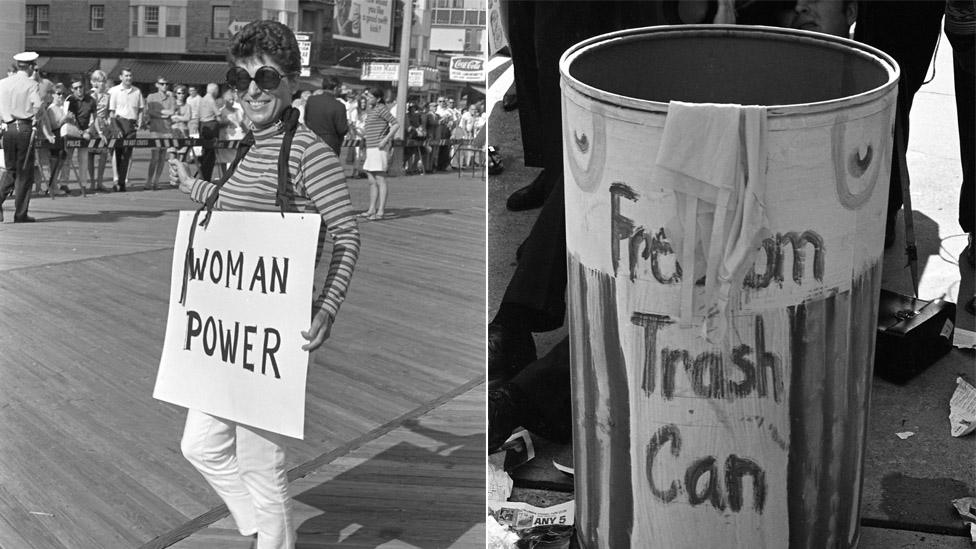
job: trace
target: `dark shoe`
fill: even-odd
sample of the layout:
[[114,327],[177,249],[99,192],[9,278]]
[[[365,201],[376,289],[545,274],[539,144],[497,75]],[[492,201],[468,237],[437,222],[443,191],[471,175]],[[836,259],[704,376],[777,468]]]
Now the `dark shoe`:
[[530,332],[519,332],[493,322],[488,325],[488,375],[490,380],[510,377],[537,358],[534,340]]
[[488,391],[488,454],[492,453],[499,449],[511,434],[514,429],[520,425],[522,413],[520,403],[522,399],[518,397],[520,393],[516,387],[507,383]]
[[26,216],[18,217],[15,216],[14,221],[14,223],[29,223],[34,222],[37,220],[35,218],[28,216],[24,215]]
[[510,195],[506,203],[506,207],[511,211],[523,211],[538,208],[542,206],[548,194],[544,184],[545,171],[543,171],[528,185],[517,190]]

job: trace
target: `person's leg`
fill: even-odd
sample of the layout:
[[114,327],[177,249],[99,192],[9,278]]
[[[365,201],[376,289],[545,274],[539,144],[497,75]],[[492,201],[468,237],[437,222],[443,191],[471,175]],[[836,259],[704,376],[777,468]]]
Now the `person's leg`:
[[976,111],[976,75],[973,70],[976,63],[974,56],[974,34],[964,35],[946,33],[953,50],[955,96],[962,174],[962,182],[960,191],[958,221],[963,231],[970,234],[974,232],[974,216],[976,216],[976,198],[974,198],[974,171],[976,167]]
[[102,181],[104,181],[104,176],[106,168],[111,162],[110,158],[115,158],[106,151],[98,153],[99,160],[98,161],[98,167],[97,178],[98,186],[103,190],[110,190],[110,188],[103,186]]
[[366,211],[361,214],[364,216],[370,216],[376,213],[376,209],[378,198],[378,187],[375,175],[370,171],[366,171],[367,178],[369,182],[369,205]]
[[387,198],[388,190],[385,175],[382,173],[378,172],[372,175],[375,178],[378,196],[376,204],[376,215],[381,216],[385,215],[385,209]]
[[79,184],[83,190],[87,188],[92,188],[92,180],[91,171],[89,165],[89,156],[88,147],[77,149],[77,157],[78,161],[77,165],[77,169],[79,180]]
[[[216,162],[216,149],[212,148],[204,148],[200,160],[200,170],[201,178],[208,181],[212,178],[214,166]],[[213,140],[217,138],[218,134],[217,122],[207,122],[201,123],[201,140]]]
[[[130,166],[130,163],[134,147],[126,146],[116,150],[118,151],[116,156],[119,178],[118,185],[121,192],[126,191],[127,178]],[[132,139],[136,137],[136,126],[134,122],[123,119],[120,122],[121,133],[120,137],[124,139]]]
[[162,164],[160,157],[161,149],[150,149],[150,158],[145,188],[151,188],[156,189],[158,185],[158,177],[161,172],[160,168]]
[[15,197],[15,221],[29,220],[28,214],[30,198],[30,190],[34,183],[34,170],[35,158],[34,149],[30,147],[31,135],[30,131],[25,129],[15,133],[14,146],[16,152],[15,156],[16,176],[14,193]]
[[15,147],[15,141],[13,132],[8,131],[2,137],[4,160],[4,167],[2,178],[0,178],[0,223],[4,220],[2,209],[3,202],[14,192],[17,172],[16,163],[17,153]]
[[490,452],[496,449],[508,438],[515,427],[521,426],[536,434],[554,442],[565,443],[570,441],[572,436],[572,400],[570,383],[571,379],[568,338],[564,338],[543,357],[532,362],[507,382],[489,390],[488,399],[488,445]]
[[257,533],[259,529],[255,505],[248,486],[242,479],[237,446],[239,429],[232,423],[191,408],[188,412],[181,443],[181,450],[186,459],[202,474],[205,479],[226,504],[234,519],[240,533],[247,536]]
[[549,194],[528,236],[518,249],[516,270],[509,282],[496,315],[489,324],[488,341],[488,369],[490,378],[506,377],[513,374],[536,357],[531,333],[550,331],[562,325],[565,312],[566,264],[565,219],[562,184],[558,184]]
[[[896,110],[896,124],[907,142],[909,138],[909,116],[914,96],[922,84],[931,61],[940,31],[940,25],[945,3],[922,0],[903,0],[858,2],[858,13],[854,39],[878,48],[892,56],[901,69]],[[886,231],[886,248],[893,243],[896,214],[903,204],[901,184],[900,158],[893,154],[889,184],[889,195]]]
[[291,504],[288,493],[288,486],[282,437],[269,432],[242,425],[237,425],[237,455],[241,479],[250,493],[255,511],[258,537],[256,547],[260,549],[291,549],[295,543],[295,533],[291,518]]

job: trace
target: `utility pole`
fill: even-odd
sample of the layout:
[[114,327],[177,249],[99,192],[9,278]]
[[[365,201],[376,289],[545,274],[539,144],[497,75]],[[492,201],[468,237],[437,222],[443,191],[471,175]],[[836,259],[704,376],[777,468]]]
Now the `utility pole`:
[[[403,0],[403,6],[401,25],[401,34],[397,96],[396,102],[397,108],[396,120],[399,126],[399,139],[405,139],[406,134],[407,106],[410,59],[410,46],[412,30],[413,6],[413,0]],[[394,148],[392,173],[397,176],[402,175],[404,158],[404,147]]]

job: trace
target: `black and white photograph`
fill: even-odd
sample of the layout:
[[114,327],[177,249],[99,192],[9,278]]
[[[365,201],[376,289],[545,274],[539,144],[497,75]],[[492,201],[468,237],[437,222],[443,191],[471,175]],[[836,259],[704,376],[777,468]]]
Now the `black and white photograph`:
[[972,0],[0,0],[0,393],[0,549],[965,549],[976,545],[976,200],[973,189],[976,119],[976,3]]
[[[483,141],[484,78],[450,80],[452,57],[484,57],[482,2],[470,2],[474,24],[432,25],[444,15],[431,2],[349,1],[360,13],[332,27],[339,4],[309,0],[48,0],[1,0],[0,57],[9,71],[0,84],[3,153],[0,308],[4,321],[0,367],[0,547],[7,549],[481,547],[485,539],[485,175],[476,137]],[[385,73],[365,70],[379,61],[394,67]],[[453,43],[456,32],[476,34],[467,42]]]
[[489,545],[604,548],[961,548],[976,540],[973,423],[973,257],[974,3],[967,1],[798,1],[520,2],[488,2],[505,36],[490,28],[488,146],[493,162],[488,181],[488,356]]

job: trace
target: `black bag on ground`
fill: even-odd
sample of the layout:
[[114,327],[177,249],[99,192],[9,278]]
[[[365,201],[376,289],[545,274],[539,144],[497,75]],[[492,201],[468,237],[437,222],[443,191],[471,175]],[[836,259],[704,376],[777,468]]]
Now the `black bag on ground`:
[[951,350],[955,313],[955,304],[940,299],[926,301],[883,289],[880,297],[874,371],[880,377],[890,382],[903,384],[926,369]]

